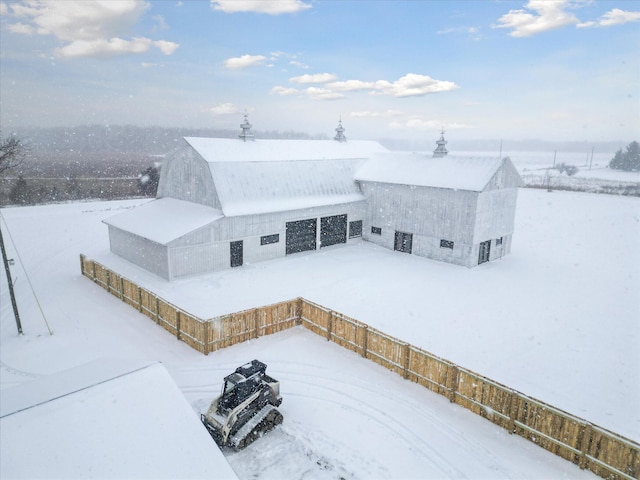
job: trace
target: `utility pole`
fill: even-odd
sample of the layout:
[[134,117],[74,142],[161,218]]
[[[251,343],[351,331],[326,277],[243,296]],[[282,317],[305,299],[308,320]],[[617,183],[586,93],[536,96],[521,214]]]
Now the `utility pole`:
[[15,318],[18,332],[21,336],[23,334],[22,327],[20,319],[16,301],[13,287],[13,283],[9,267],[9,262],[6,253],[2,232],[1,225],[0,227],[0,248],[2,255],[3,261],[8,283],[10,296]]

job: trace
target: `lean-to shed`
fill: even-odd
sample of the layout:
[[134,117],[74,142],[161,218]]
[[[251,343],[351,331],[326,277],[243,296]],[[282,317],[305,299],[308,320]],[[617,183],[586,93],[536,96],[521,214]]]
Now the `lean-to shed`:
[[183,144],[163,165],[156,200],[106,220],[109,230],[111,251],[169,280],[273,258],[341,243],[361,237],[363,220],[366,210],[366,200],[355,180],[355,172],[371,155],[388,151],[375,141],[269,140],[246,141],[230,139],[188,137]]
[[367,212],[363,233],[364,239],[395,250],[469,267],[502,257],[510,251],[513,232],[518,187],[522,185],[522,180],[509,158],[477,158],[446,156],[431,158],[423,154],[393,152],[375,155],[358,169],[355,176],[367,201]]

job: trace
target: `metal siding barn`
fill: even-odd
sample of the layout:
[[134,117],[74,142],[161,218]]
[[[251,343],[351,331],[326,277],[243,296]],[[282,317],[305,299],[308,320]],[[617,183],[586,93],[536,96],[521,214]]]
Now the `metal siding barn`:
[[248,141],[189,137],[162,167],[157,199],[135,209],[105,220],[108,225],[112,252],[164,278],[171,280],[364,239],[391,249],[470,267],[502,256],[510,251],[519,175],[509,160],[446,157],[434,159],[421,155],[388,151],[378,143],[365,141],[265,140]]
[[517,189],[522,181],[509,159],[453,157],[429,158],[423,155],[394,152],[376,156],[357,171],[356,177],[368,202],[368,213],[364,228],[364,238],[384,247],[446,262],[472,267],[483,261],[493,260],[509,253],[514,224]]

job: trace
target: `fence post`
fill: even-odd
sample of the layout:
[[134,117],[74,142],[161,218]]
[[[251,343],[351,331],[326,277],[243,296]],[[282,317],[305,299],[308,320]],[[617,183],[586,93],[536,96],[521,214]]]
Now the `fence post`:
[[179,341],[181,338],[181,311],[176,309],[176,337]]
[[139,312],[142,312],[143,308],[142,301],[142,291],[141,287],[138,286],[137,291],[138,289],[138,306]]
[[331,341],[332,329],[334,315],[332,310],[329,310],[329,317],[327,323],[327,330],[326,337],[327,341]]
[[80,254],[81,270],[81,274],[84,275],[85,275],[84,265],[84,261],[85,257],[84,254]]
[[204,354],[207,355],[210,353],[211,349],[211,343],[210,345],[212,334],[211,336],[212,328],[212,322],[211,320],[207,320],[206,322],[205,320],[204,337],[203,341],[204,345]]
[[584,423],[581,429],[581,435],[580,450],[579,465],[580,469],[585,469],[587,465],[587,453],[591,443],[592,431],[592,425],[589,423]]
[[295,313],[296,315],[296,325],[300,325],[302,324],[303,316],[303,303],[304,299],[302,297],[298,297],[296,301]]
[[107,292],[111,293],[111,272],[110,270],[105,268],[104,270],[106,273],[106,288]]
[[406,343],[404,345],[404,355],[403,374],[403,378],[408,380],[409,376],[410,354],[410,344]]
[[459,371],[458,367],[454,365],[450,365],[449,368],[451,374],[449,380],[449,399],[451,403],[455,403],[455,398],[458,387],[459,375]]
[[509,434],[515,433],[515,429],[516,425],[515,426],[518,404],[518,395],[516,391],[512,390],[509,399],[509,421],[508,430]]
[[363,342],[362,353],[362,357],[366,358],[368,345],[367,346],[368,338],[368,325],[364,325],[362,326],[363,330]]
[[156,322],[159,326],[160,322],[159,303],[159,299],[156,295],[155,300],[155,312]]
[[259,310],[257,307],[254,311],[253,320],[254,318],[254,338],[258,339],[259,335]]
[[92,279],[95,283],[96,281],[96,265],[95,261],[92,260],[91,262],[92,266]]
[[117,278],[119,278],[119,284],[120,298],[123,302],[125,300],[124,287],[123,279],[122,276],[118,276]]

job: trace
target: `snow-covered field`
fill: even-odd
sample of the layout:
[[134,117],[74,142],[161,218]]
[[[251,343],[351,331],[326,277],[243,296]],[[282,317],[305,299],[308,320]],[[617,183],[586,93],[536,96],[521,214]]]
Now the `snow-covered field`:
[[[226,452],[229,462],[241,478],[594,478],[590,474],[419,387],[300,328],[203,356],[181,343],[140,314],[80,275],[78,254],[84,253],[204,318],[302,296],[346,314],[500,382],[630,438],[640,441],[640,212],[640,198],[532,190],[520,190],[512,255],[472,270],[382,249],[365,242],[325,249],[169,284],[108,253],[107,230],[100,220],[143,201],[100,202],[2,209],[11,238],[2,224],[10,257],[17,260],[12,268],[25,335],[17,337],[4,275],[0,300],[2,389],[107,356],[161,360],[196,411],[204,409],[220,385],[223,376],[253,357],[267,362],[271,374],[282,381],[284,425],[241,453]],[[45,319],[54,333],[50,336]]]

